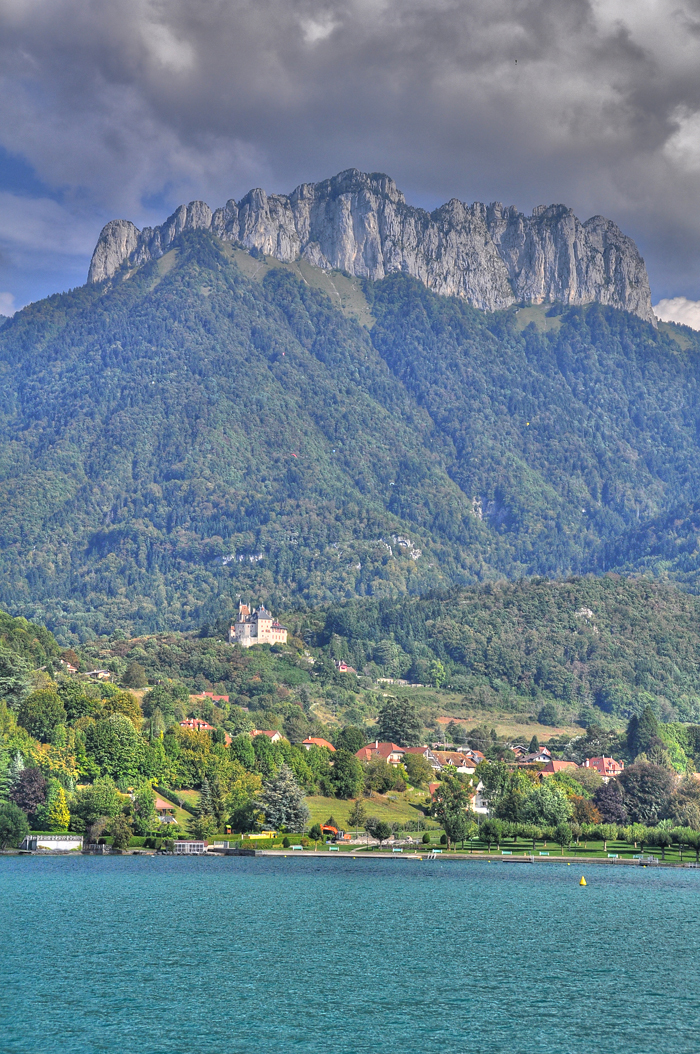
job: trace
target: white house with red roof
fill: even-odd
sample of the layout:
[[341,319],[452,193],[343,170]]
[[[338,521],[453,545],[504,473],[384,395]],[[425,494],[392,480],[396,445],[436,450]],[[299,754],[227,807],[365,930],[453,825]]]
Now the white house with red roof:
[[313,746],[325,748],[335,753],[336,748],[328,741],[319,737],[309,737],[302,742],[302,746],[307,750],[310,750]]
[[377,740],[361,748],[356,752],[355,756],[362,761],[369,761],[375,758],[379,758],[395,766],[401,764],[407,749],[390,742],[381,742]]
[[612,778],[616,778],[624,769],[624,762],[618,762],[614,758],[602,756],[600,757],[589,758],[584,761],[583,767],[596,769],[606,783]]
[[274,743],[279,742],[283,737],[281,733],[277,730],[263,730],[253,729],[250,733],[252,738],[262,735],[267,737]]

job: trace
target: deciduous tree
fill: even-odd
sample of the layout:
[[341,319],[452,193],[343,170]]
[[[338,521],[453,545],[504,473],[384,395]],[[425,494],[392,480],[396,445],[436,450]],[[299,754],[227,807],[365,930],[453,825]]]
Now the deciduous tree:
[[37,768],[31,767],[22,771],[9,792],[9,798],[31,818],[45,802],[47,793],[47,782],[41,771]]
[[29,824],[25,813],[13,802],[0,803],[0,849],[18,848],[29,831]]

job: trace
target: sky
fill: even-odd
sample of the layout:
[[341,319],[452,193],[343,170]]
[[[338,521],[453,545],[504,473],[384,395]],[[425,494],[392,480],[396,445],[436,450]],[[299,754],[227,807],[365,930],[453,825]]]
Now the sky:
[[162,222],[179,204],[200,198],[215,207],[260,185],[270,192],[288,192],[301,182],[316,181],[350,167],[391,174],[410,203],[432,209],[450,199],[512,204],[529,213],[536,204],[566,203],[584,220],[597,213],[609,217],[636,240],[648,266],[654,303],[700,328],[700,0],[265,0],[0,0],[0,313],[9,314],[27,302],[84,283],[93,246],[105,221],[119,216],[141,226]]

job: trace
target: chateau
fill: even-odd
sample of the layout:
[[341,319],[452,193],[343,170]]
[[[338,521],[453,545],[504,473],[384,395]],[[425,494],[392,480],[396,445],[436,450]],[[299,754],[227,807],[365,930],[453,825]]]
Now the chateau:
[[257,644],[285,644],[287,640],[287,629],[279,623],[263,605],[256,610],[240,601],[238,617],[234,625],[229,628],[229,643],[237,642],[244,647],[250,647]]

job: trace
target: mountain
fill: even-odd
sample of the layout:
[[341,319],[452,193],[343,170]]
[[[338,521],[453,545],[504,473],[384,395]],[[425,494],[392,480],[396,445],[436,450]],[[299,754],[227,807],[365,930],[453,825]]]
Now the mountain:
[[528,216],[499,203],[466,205],[455,198],[430,214],[408,204],[389,176],[350,169],[318,184],[302,184],[289,195],[268,195],[261,189],[252,190],[238,203],[233,200],[214,212],[201,200],[181,207],[161,226],[140,231],[128,220],[113,220],[103,228],[92,258],[87,281],[94,283],[110,278],[123,266],[136,266],[160,258],[184,230],[209,230],[224,241],[287,262],[303,259],[324,270],[338,270],[375,281],[397,272],[414,277],[438,294],[461,297],[480,309],[494,311],[519,303],[560,302],[571,306],[596,302],[628,310],[655,324],[646,269],[633,241],[608,220],[597,215],[583,223],[563,205],[541,206]]
[[665,720],[700,721],[700,598],[667,585],[643,579],[625,579],[616,575],[589,576],[562,581],[535,580],[491,584],[456,590],[444,596],[353,601],[329,607],[322,627],[309,639],[361,670],[368,662],[380,665],[383,675],[426,681],[431,660],[439,659],[445,667],[446,682],[485,709],[535,710],[547,700],[554,700],[561,711],[585,724],[596,718],[592,706],[623,719],[642,712],[647,704]]
[[438,296],[416,279],[398,272],[376,281],[243,250],[205,229],[183,231],[157,260],[122,268],[110,278],[29,306],[0,328],[0,604],[50,625],[62,641],[82,641],[102,633],[191,628],[230,614],[239,595],[266,600],[273,610],[360,597],[415,595],[498,578],[605,571],[622,561],[632,570],[644,556],[642,548],[614,550],[645,525],[700,499],[696,470],[699,439],[700,337],[680,327],[651,325],[635,314],[604,306],[530,306],[485,313],[458,297]]

